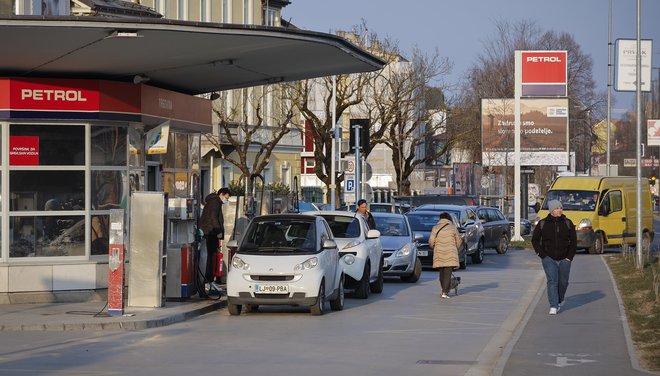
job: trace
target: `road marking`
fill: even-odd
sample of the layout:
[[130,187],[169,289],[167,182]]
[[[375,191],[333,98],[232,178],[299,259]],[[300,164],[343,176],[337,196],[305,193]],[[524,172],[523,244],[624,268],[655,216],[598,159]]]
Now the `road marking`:
[[[594,355],[598,355],[600,354],[572,353],[550,353],[544,355],[556,358],[554,363],[545,363],[543,364],[561,368],[571,366],[580,365],[584,364],[597,362],[596,360],[590,359],[586,359],[587,357],[591,357]],[[538,353],[539,356],[543,356],[544,354]]]

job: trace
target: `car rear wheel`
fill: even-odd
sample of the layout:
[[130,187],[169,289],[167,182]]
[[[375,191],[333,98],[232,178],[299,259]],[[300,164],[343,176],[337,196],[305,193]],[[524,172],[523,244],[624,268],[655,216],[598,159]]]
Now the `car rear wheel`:
[[416,259],[415,265],[413,271],[414,272],[410,275],[405,276],[401,276],[401,280],[404,282],[415,283],[420,279],[422,271],[422,265],[420,260]]
[[322,281],[320,286],[318,295],[316,303],[314,305],[310,306],[310,311],[313,316],[319,316],[323,314],[324,313],[325,295],[325,291],[324,287],[325,281]]
[[339,311],[343,309],[344,305],[344,300],[345,296],[344,291],[343,274],[340,278],[337,297],[329,302],[332,310],[337,311]]
[[234,316],[235,315],[240,315],[242,309],[242,305],[238,304],[232,304],[230,303],[227,305],[230,315]]
[[475,264],[480,264],[483,262],[484,256],[484,246],[483,239],[480,239],[478,243],[477,250],[471,255],[472,263]]
[[503,234],[500,239],[499,243],[496,249],[497,253],[500,254],[504,254],[506,253],[508,249],[509,241],[507,234]]
[[382,257],[379,263],[379,270],[377,280],[372,283],[370,283],[370,291],[371,293],[375,293],[377,294],[382,293],[383,289],[384,282],[383,271],[383,260]]
[[355,291],[355,297],[362,299],[367,299],[369,295],[369,285],[370,267],[368,262],[367,262],[364,269],[362,278],[358,283],[358,287]]

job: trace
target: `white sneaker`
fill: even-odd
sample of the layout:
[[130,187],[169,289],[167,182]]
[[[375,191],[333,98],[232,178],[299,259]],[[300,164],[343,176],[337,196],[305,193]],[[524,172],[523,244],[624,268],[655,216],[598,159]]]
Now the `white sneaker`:
[[444,293],[440,296],[444,299],[449,299],[450,297],[446,294]]
[[558,311],[558,309],[554,307],[551,307],[549,313],[551,315],[556,315]]

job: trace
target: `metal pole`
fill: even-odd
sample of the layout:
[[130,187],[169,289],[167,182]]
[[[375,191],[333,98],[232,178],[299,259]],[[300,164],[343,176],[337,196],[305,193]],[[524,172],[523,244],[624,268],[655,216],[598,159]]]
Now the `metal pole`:
[[360,144],[361,146],[360,137],[360,133],[361,125],[357,121],[354,125],[355,138],[354,136],[355,144],[355,184],[356,198],[356,202],[362,198],[361,185],[362,178],[361,173],[361,165]]
[[514,204],[514,232],[512,240],[517,241],[523,241],[520,230],[521,199],[520,198],[521,194],[520,163],[520,135],[521,125],[520,104],[520,100],[522,88],[522,51],[515,51],[515,73],[514,71],[515,81],[514,120]]
[[338,133],[336,127],[336,76],[332,76],[332,118],[333,132],[332,147],[331,170],[331,182],[330,187],[331,197],[330,201],[332,210],[336,210],[336,166],[339,159],[336,154],[337,152]]
[[611,139],[610,141],[611,133],[611,103],[612,69],[612,64],[611,60],[612,52],[612,0],[609,0],[608,34],[608,63],[607,96],[607,122],[606,145],[606,175],[610,177],[611,149]]
[[642,269],[642,235],[641,231],[642,227],[642,192],[641,169],[641,118],[642,114],[641,103],[641,38],[641,0],[637,0],[637,31],[636,64],[636,95],[637,117],[636,137],[637,159],[637,165],[636,169],[637,175],[637,188],[636,207],[637,211],[636,222],[636,263],[637,269]]

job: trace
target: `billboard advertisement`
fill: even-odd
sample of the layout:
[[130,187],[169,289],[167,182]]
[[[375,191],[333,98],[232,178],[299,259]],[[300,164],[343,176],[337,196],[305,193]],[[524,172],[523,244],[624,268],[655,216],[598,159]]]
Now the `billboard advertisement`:
[[[614,89],[617,91],[636,91],[637,57],[637,41],[630,39],[616,39],[617,58],[616,69],[616,76]],[[652,40],[641,40],[641,81],[642,79],[641,91],[648,92],[651,90]]]
[[[521,124],[520,129],[521,143],[521,166],[552,165],[568,165],[569,161],[568,132],[569,119],[567,98],[522,98],[521,103]],[[514,166],[514,99],[482,99],[481,117],[482,121],[482,160],[483,166]]]
[[656,119],[648,119],[647,122],[647,146],[660,146],[660,120]]

